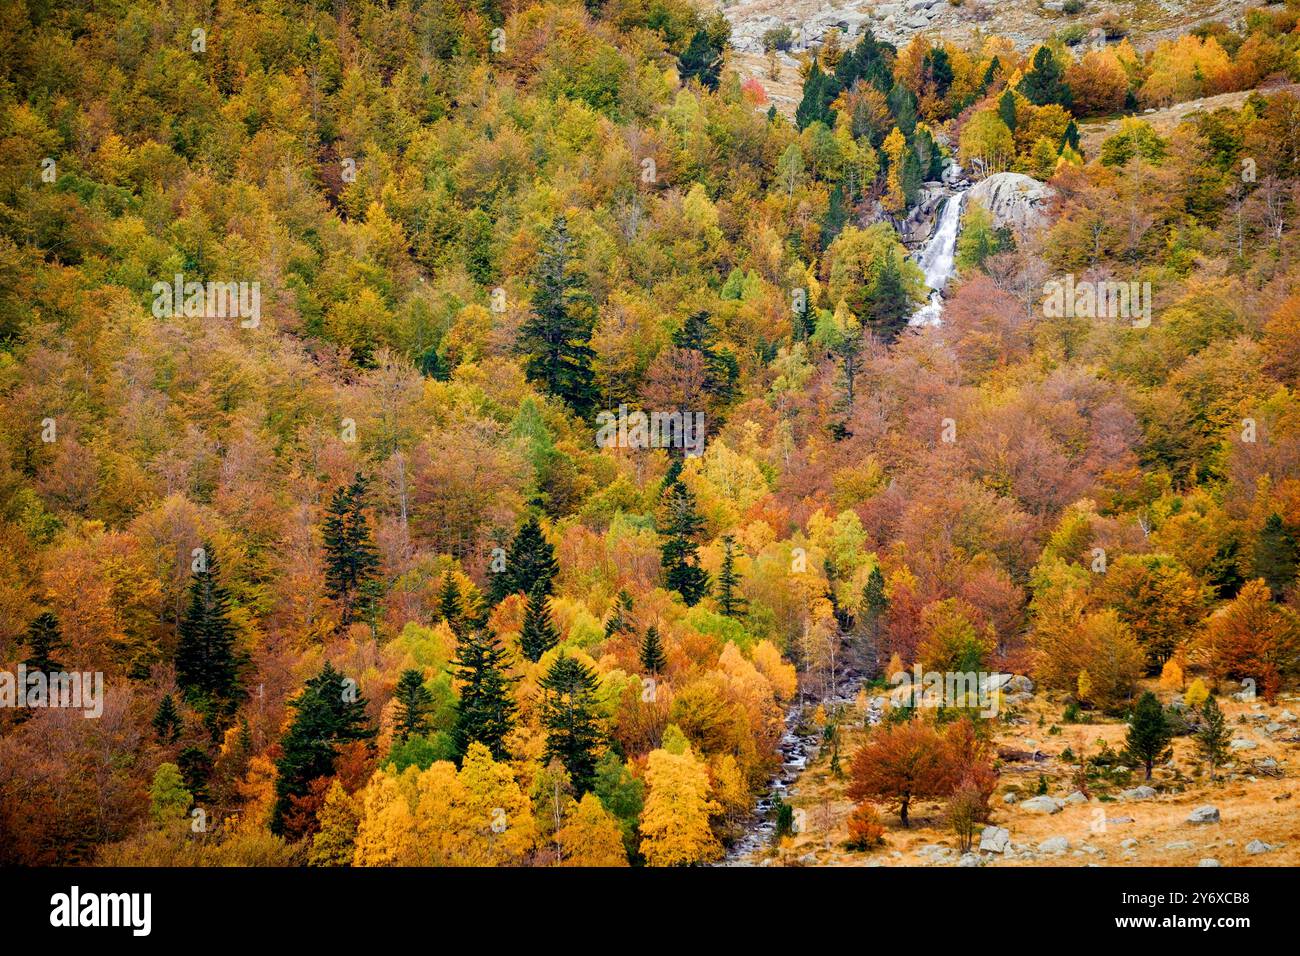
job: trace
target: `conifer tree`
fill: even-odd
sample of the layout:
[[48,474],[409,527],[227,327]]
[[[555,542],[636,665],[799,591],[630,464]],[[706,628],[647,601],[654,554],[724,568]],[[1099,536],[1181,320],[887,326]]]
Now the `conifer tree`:
[[26,642],[30,652],[28,657],[22,662],[29,671],[38,671],[47,675],[64,669],[54,658],[55,652],[64,648],[60,624],[55,614],[47,611],[37,616],[28,626]]
[[450,567],[445,573],[439,592],[439,614],[454,634],[460,635],[465,627],[466,617],[463,599],[453,572]]
[[1300,563],[1300,550],[1295,539],[1285,527],[1280,515],[1274,511],[1267,519],[1257,539],[1254,557],[1256,574],[1267,582],[1274,600],[1281,600],[1286,590],[1294,584]]
[[904,285],[901,264],[895,251],[890,249],[883,257],[873,284],[866,298],[868,318],[878,335],[886,342],[892,342],[906,326],[913,310],[913,304]]
[[739,365],[732,351],[717,348],[718,332],[708,311],[697,311],[688,316],[680,329],[673,333],[672,340],[676,348],[698,351],[703,359],[705,371],[704,389],[722,402],[729,401],[733,395],[735,384],[739,376]]
[[640,662],[643,669],[656,676],[664,672],[667,666],[667,660],[662,641],[656,626],[650,625],[647,630],[642,640],[639,652]]
[[729,617],[736,617],[744,611],[747,601],[738,593],[739,577],[735,571],[734,538],[728,535],[723,537],[724,555],[718,578],[718,606],[721,613]]
[[534,281],[533,311],[519,329],[519,344],[527,356],[525,367],[529,379],[542,385],[548,393],[564,401],[581,417],[589,415],[596,398],[592,365],[594,354],[590,346],[594,317],[585,277],[572,268],[572,242],[565,215],[558,215],[546,235]]
[[598,716],[595,695],[598,688],[598,681],[593,671],[576,658],[561,653],[540,683],[543,690],[542,722],[547,731],[545,760],[558,759],[569,774],[578,796],[591,789],[595,778],[596,766],[606,737]]
[[423,673],[414,667],[403,671],[399,679],[394,695],[397,705],[395,735],[403,744],[413,736],[422,736],[428,732],[430,725],[429,715],[433,705],[433,697],[425,685]]
[[1064,81],[1064,71],[1050,49],[1045,45],[1038,48],[1032,60],[1032,67],[1022,78],[1016,89],[1037,107],[1054,103],[1069,108],[1072,103],[1072,94],[1070,88]]
[[699,29],[692,37],[686,49],[679,58],[678,73],[683,84],[694,78],[707,90],[716,90],[720,79],[723,59],[721,49],[704,29]]
[[533,514],[522,526],[512,542],[507,554],[505,570],[493,576],[491,595],[494,602],[498,602],[507,595],[521,592],[527,594],[539,588],[549,595],[553,592],[553,579],[559,571],[553,547],[546,539],[537,516]]
[[173,698],[170,693],[163,696],[152,720],[152,724],[157,739],[160,743],[167,744],[175,743],[179,738],[182,726],[181,719]]
[[299,695],[288,702],[294,713],[293,720],[281,739],[281,755],[276,762],[277,776],[271,822],[272,833],[285,835],[286,814],[291,810],[293,798],[307,795],[311,781],[334,775],[337,749],[340,745],[373,737],[376,731],[366,725],[365,700],[353,681],[348,680],[327,661],[319,674],[307,681]]
[[1008,87],[1002,94],[998,101],[997,109],[999,117],[1007,127],[1008,131],[1015,132],[1017,120],[1015,93]]
[[1224,714],[1213,696],[1208,696],[1202,707],[1202,725],[1195,735],[1198,750],[1208,766],[1211,780],[1216,779],[1216,770],[1224,764],[1228,756],[1231,733],[1227,726]]
[[451,662],[457,677],[462,683],[452,736],[458,758],[463,758],[471,743],[482,743],[496,760],[508,759],[504,740],[514,726],[516,705],[511,693],[512,680],[505,673],[505,651],[493,634],[485,629],[467,629],[458,642],[456,658]]
[[549,606],[549,598],[539,589],[535,589],[529,596],[524,619],[520,633],[521,651],[527,659],[535,663],[550,649],[558,645],[560,636],[553,622]]
[[661,548],[661,564],[666,588],[679,592],[688,607],[696,604],[709,592],[709,575],[698,565],[698,547],[696,539],[703,529],[703,523],[697,512],[694,496],[679,478],[675,478],[665,487],[664,498],[665,522],[663,532],[665,540]]
[[619,634],[634,633],[635,627],[631,617],[631,613],[633,609],[633,599],[630,593],[624,589],[620,591],[614,603],[611,615],[605,624],[605,635],[607,640]]
[[1168,759],[1172,753],[1170,745],[1172,734],[1162,707],[1154,694],[1148,691],[1141,696],[1135,708],[1126,739],[1124,754],[1126,758],[1142,765],[1145,770],[1145,779],[1151,779],[1154,765]]
[[342,605],[342,625],[347,626],[354,618],[356,602],[364,586],[376,576],[379,565],[378,553],[364,511],[368,480],[358,472],[351,484],[336,490],[328,506],[323,528],[323,543],[325,551],[325,576],[327,592]]
[[239,675],[242,660],[235,650],[235,628],[231,618],[230,597],[221,582],[218,556],[209,545],[203,547],[203,565],[193,570],[189,591],[189,603],[179,626],[175,662],[177,683],[185,700],[212,720],[232,714],[241,694]]

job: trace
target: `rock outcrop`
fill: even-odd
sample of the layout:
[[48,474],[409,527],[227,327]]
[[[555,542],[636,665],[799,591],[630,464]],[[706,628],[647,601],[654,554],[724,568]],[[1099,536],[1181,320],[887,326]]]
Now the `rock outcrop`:
[[994,174],[976,183],[969,191],[970,198],[978,201],[991,214],[996,228],[1007,226],[1019,234],[1041,227],[1046,221],[1045,207],[1052,195],[1052,189],[1045,184],[1023,174],[1004,172]]

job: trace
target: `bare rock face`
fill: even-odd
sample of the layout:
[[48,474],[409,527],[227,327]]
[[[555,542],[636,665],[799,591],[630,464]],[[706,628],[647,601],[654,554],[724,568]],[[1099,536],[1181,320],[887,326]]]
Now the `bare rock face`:
[[977,200],[992,216],[995,227],[1008,226],[1018,233],[1033,231],[1046,223],[1045,207],[1054,192],[1047,185],[1023,174],[1006,172],[991,175],[977,183],[970,189],[970,198]]

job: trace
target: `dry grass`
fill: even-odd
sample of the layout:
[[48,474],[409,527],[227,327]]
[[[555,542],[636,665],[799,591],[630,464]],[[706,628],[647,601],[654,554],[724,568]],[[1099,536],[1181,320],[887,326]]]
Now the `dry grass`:
[[[1095,755],[1102,739],[1119,750],[1126,732],[1125,724],[1114,721],[1084,725],[1061,725],[1059,735],[1047,732],[1061,717],[1061,706],[1038,694],[1022,712],[1028,723],[998,726],[996,745],[1021,750],[1037,749],[1048,757],[1045,761],[1003,765],[1001,782],[993,800],[993,823],[1009,830],[1012,844],[1034,847],[1050,837],[1066,837],[1071,849],[1061,856],[1038,855],[1035,860],[988,855],[988,866],[1192,866],[1210,856],[1224,865],[1300,866],[1300,794],[1295,794],[1298,744],[1282,738],[1300,736],[1300,720],[1271,736],[1262,729],[1268,720],[1238,721],[1244,715],[1260,712],[1273,717],[1285,710],[1300,711],[1296,700],[1282,700],[1275,706],[1220,700],[1235,737],[1248,737],[1260,743],[1257,749],[1241,753],[1223,775],[1237,778],[1212,783],[1201,774],[1190,737],[1175,740],[1175,769],[1158,768],[1150,784],[1162,791],[1156,799],[1143,801],[1107,800],[1097,791],[1089,804],[1069,805],[1053,816],[1034,814],[1003,803],[1003,795],[1013,791],[1022,799],[1034,795],[1040,772],[1047,778],[1050,795],[1064,798],[1071,790],[1069,765],[1058,757],[1068,747],[1078,753],[1082,742]],[[936,865],[917,850],[937,843],[955,850],[941,865],[955,864],[957,839],[945,824],[940,803],[924,803],[912,809],[912,827],[902,830],[896,814],[881,812],[887,824],[886,845],[870,853],[845,850],[846,820],[854,805],[845,795],[846,781],[830,773],[828,756],[823,752],[793,787],[791,802],[804,811],[805,830],[752,860],[770,865]],[[1206,803],[1219,807],[1221,823],[1196,826],[1185,821],[1190,811]],[[866,733],[859,725],[845,732],[841,753],[844,766]],[[1273,757],[1287,776],[1277,778],[1251,773],[1253,761]],[[1255,838],[1280,847],[1263,855],[1247,855],[1245,845]],[[1109,823],[1099,830],[1096,821],[1100,817],[1133,817],[1132,823]],[[1144,782],[1138,770],[1126,786],[1135,787]],[[1129,838],[1138,841],[1132,848],[1120,845]],[[1096,849],[1095,853],[1080,852],[1081,844]],[[1167,850],[1168,844],[1191,844]]]

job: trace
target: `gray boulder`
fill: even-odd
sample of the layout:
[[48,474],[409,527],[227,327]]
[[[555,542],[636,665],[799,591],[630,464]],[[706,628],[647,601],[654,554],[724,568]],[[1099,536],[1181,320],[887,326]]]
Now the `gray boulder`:
[[989,825],[982,831],[978,848],[979,852],[1006,853],[1010,840],[1009,831],[1005,828]]
[[1157,792],[1153,787],[1142,785],[1134,788],[1120,792],[1120,798],[1126,800],[1148,800],[1157,797]]
[[1069,840],[1062,836],[1056,836],[1043,841],[1038,844],[1038,851],[1042,853],[1047,853],[1056,854],[1063,853],[1069,850],[1070,846]]
[[1249,842],[1245,848],[1245,852],[1250,855],[1260,855],[1271,851],[1276,848],[1272,845],[1260,840],[1256,839]]
[[1208,824],[1220,822],[1220,813],[1217,807],[1210,805],[1204,805],[1193,810],[1187,818],[1187,822],[1193,824]]
[[1045,795],[1041,795],[1020,802],[1020,808],[1028,812],[1052,815],[1061,811],[1064,804],[1062,800]]
[[1006,226],[1020,232],[1032,231],[1046,222],[1046,205],[1054,193],[1050,187],[1028,176],[1019,173],[1001,172],[989,176],[979,181],[969,190],[969,197],[979,202],[991,215],[996,229]]

